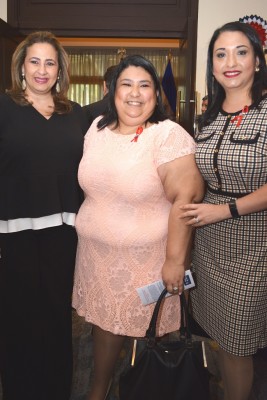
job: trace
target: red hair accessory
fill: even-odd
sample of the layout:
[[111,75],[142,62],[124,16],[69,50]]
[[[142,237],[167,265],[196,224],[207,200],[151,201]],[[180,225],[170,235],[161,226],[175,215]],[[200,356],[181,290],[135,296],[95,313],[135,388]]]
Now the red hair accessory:
[[260,17],[256,15],[251,15],[250,17],[246,16],[242,18],[239,19],[239,22],[246,23],[247,23],[253,27],[257,32],[259,36],[263,47],[267,46],[267,21]]

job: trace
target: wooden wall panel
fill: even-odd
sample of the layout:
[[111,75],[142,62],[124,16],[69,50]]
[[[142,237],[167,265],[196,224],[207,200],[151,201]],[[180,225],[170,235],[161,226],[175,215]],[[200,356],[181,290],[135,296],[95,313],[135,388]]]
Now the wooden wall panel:
[[0,93],[4,93],[6,89],[10,88],[11,82],[11,61],[12,55],[14,51],[21,39],[21,36],[15,31],[9,27],[7,23],[0,19]]
[[40,29],[46,29],[51,30],[57,35],[63,36],[122,37],[155,37],[182,38],[187,35],[187,18],[197,12],[197,0],[75,0],[8,0],[8,23],[14,27],[18,28],[22,33],[28,33],[33,30]]

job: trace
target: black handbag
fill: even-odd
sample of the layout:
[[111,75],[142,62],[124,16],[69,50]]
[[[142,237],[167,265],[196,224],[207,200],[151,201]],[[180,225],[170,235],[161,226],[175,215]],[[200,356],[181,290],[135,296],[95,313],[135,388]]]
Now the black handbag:
[[[161,303],[165,296],[168,290],[164,289],[157,302],[145,338],[146,339],[134,340],[133,352],[131,365],[126,367],[120,377],[119,386],[119,396],[120,400],[163,400],[167,399],[172,400],[209,400],[209,373],[207,368],[204,342],[193,340],[188,324],[188,310],[184,294],[180,295],[181,305],[181,318],[180,339],[173,341],[167,341],[156,339],[156,325]],[[143,344],[143,348],[138,355],[136,345]]]

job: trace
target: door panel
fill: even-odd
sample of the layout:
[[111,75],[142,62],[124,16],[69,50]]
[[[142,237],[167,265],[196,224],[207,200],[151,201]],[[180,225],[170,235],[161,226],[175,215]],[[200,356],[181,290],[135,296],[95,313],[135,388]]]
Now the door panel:
[[187,40],[184,45],[180,55],[180,61],[178,95],[177,108],[179,117],[178,121],[189,133],[193,135],[194,131],[194,123],[196,103],[195,94],[196,61],[196,54],[197,32],[197,20],[194,18],[188,18],[188,29]]
[[40,29],[48,29],[61,36],[93,36],[106,37],[111,36],[124,37],[178,37],[186,33],[187,17],[190,13],[191,9],[191,1],[185,0],[79,0],[8,0],[8,21],[11,25],[20,29],[23,33],[27,33],[31,30]]
[[0,19],[0,93],[4,93],[6,89],[10,87],[11,83],[11,61],[12,55],[19,42],[22,40],[22,36],[15,30],[10,27],[6,22]]

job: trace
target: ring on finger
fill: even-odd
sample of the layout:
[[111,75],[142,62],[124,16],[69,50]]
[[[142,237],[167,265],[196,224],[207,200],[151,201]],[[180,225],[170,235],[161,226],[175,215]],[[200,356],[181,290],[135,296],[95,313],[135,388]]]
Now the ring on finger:
[[195,223],[199,223],[200,221],[198,217],[199,216],[194,216]]
[[173,287],[173,292],[177,292],[178,291],[178,287],[174,286],[176,287]]

